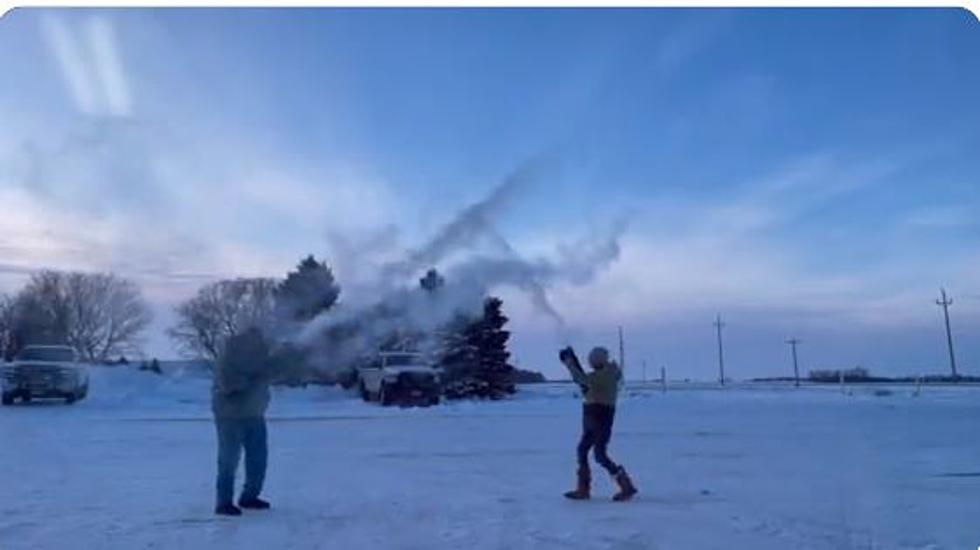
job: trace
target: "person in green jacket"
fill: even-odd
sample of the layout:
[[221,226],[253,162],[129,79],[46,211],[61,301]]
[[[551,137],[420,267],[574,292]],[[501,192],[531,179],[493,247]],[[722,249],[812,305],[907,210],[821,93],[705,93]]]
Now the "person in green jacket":
[[268,502],[259,498],[266,474],[268,451],[265,415],[270,399],[270,352],[268,343],[261,330],[254,327],[228,338],[216,363],[212,388],[212,407],[217,433],[218,449],[215,514],[237,516],[242,512],[233,502],[235,477],[242,451],[245,455],[245,484],[238,503],[241,508],[266,509],[270,507]]
[[624,468],[611,460],[606,451],[611,437],[616,405],[622,372],[618,365],[610,359],[608,349],[601,347],[593,348],[588,357],[588,362],[593,372],[586,373],[582,368],[572,348],[562,349],[559,355],[560,360],[568,369],[573,379],[582,388],[584,401],[583,410],[583,432],[577,448],[578,469],[577,474],[577,488],[564,494],[567,498],[575,500],[590,499],[591,473],[588,460],[589,451],[594,450],[595,461],[610,473],[620,490],[612,498],[616,501],[627,501],[638,492]]

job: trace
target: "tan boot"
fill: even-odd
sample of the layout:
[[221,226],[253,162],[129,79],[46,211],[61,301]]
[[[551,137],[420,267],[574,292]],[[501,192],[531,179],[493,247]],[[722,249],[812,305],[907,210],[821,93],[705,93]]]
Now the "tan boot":
[[576,490],[567,492],[563,495],[567,498],[574,500],[586,500],[590,498],[591,473],[589,469],[580,467],[577,472],[577,486]]
[[621,465],[613,477],[620,490],[613,496],[613,500],[618,502],[630,500],[638,492],[624,468]]

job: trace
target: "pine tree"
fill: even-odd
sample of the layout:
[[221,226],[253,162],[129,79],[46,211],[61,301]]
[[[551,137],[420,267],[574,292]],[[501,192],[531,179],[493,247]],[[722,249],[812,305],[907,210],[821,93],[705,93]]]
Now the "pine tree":
[[489,297],[484,302],[483,315],[476,319],[459,317],[447,326],[443,339],[443,352],[441,362],[447,377],[447,397],[453,398],[476,397],[498,399],[515,391],[513,380],[513,368],[508,362],[510,355],[506,348],[510,333],[502,328],[508,320],[502,313],[502,301],[495,297]]
[[299,263],[295,271],[288,273],[286,279],[278,286],[276,296],[277,308],[283,318],[290,321],[299,322],[310,320],[333,306],[336,302],[339,296],[340,289],[336,282],[332,271],[325,263],[317,261],[312,254]]
[[442,331],[442,350],[440,360],[440,365],[444,371],[443,381],[446,386],[446,397],[451,398],[458,398],[471,397],[478,393],[477,386],[477,374],[479,362],[478,348],[474,343],[474,323],[467,317],[459,316]]
[[[508,362],[510,355],[506,347],[511,333],[503,329],[509,319],[502,312],[503,301],[495,296],[484,299],[482,314],[477,317],[458,315],[435,335],[436,340],[441,342],[441,351],[437,354],[444,373],[443,380],[446,386],[446,397],[451,398],[475,397],[497,399],[515,392],[513,377],[514,369]],[[429,269],[419,281],[422,290],[435,294],[445,285],[445,279],[434,269]]]
[[475,325],[476,344],[479,361],[478,377],[489,385],[489,397],[495,399],[515,392],[515,387],[513,381],[513,366],[508,363],[510,354],[507,350],[507,343],[511,333],[503,328],[509,319],[502,312],[502,300],[496,297],[489,297],[485,300],[483,317]]
[[[275,307],[277,319],[287,326],[308,321],[333,307],[339,297],[340,289],[330,268],[323,262],[318,262],[312,254],[299,262],[295,270],[288,273],[286,278],[275,287]],[[287,344],[280,347],[271,359],[277,382],[292,384],[305,383],[314,377],[315,370],[309,362],[310,356],[307,350],[291,344]]]

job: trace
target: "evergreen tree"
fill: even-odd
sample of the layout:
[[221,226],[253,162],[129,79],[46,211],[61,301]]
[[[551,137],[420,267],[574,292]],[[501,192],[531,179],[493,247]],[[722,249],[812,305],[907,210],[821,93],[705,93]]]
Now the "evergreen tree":
[[446,381],[454,381],[474,377],[479,363],[478,348],[475,342],[475,325],[470,318],[459,316],[448,324],[442,332],[442,350],[440,362],[446,373]]
[[332,307],[336,302],[339,296],[340,289],[331,270],[325,263],[317,261],[312,254],[299,263],[295,271],[288,273],[286,279],[279,284],[276,294],[277,309],[282,317],[287,320],[300,322],[309,320]]
[[496,398],[516,392],[513,381],[513,366],[509,364],[510,353],[507,349],[507,343],[511,333],[503,328],[509,319],[502,313],[502,300],[496,297],[488,297],[484,303],[483,317],[474,324],[475,343],[479,361],[478,378],[487,383],[489,387],[489,397]]
[[498,399],[515,391],[513,380],[513,367],[508,362],[510,355],[506,348],[510,333],[503,328],[508,319],[502,312],[502,299],[490,297],[484,301],[483,315],[477,319],[459,317],[446,328],[443,338],[443,351],[441,363],[446,374],[447,383],[447,397],[452,398],[476,397]]
[[[502,312],[503,301],[495,296],[484,299],[482,314],[477,317],[459,315],[445,326],[435,338],[441,341],[439,361],[444,373],[443,380],[446,385],[446,397],[451,398],[475,397],[497,399],[514,392],[514,368],[509,363],[510,354],[506,349],[510,334],[504,327],[509,319]],[[445,284],[445,279],[434,269],[429,269],[419,281],[422,290],[436,294]]]

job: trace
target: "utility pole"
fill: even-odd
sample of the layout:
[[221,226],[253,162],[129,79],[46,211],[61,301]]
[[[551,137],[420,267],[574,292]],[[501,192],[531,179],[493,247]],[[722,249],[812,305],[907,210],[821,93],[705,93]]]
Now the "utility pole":
[[718,352],[719,370],[719,380],[721,385],[724,386],[725,382],[724,363],[723,343],[722,336],[722,330],[726,324],[722,322],[720,314],[718,314],[716,320],[713,324],[715,326],[717,333]]
[[936,304],[942,307],[944,315],[946,333],[952,376],[954,380],[958,379],[958,375],[956,365],[953,342],[951,331],[948,307],[953,304],[953,300],[947,297],[945,288],[941,288],[941,299],[936,301]]
[[787,344],[791,345],[792,349],[792,356],[793,360],[794,374],[795,386],[799,387],[800,383],[799,378],[798,359],[797,354],[797,345],[802,342],[795,338],[791,338],[786,341]]
[[622,326],[618,326],[619,350],[619,365],[621,369],[625,370],[624,342],[623,330]]

